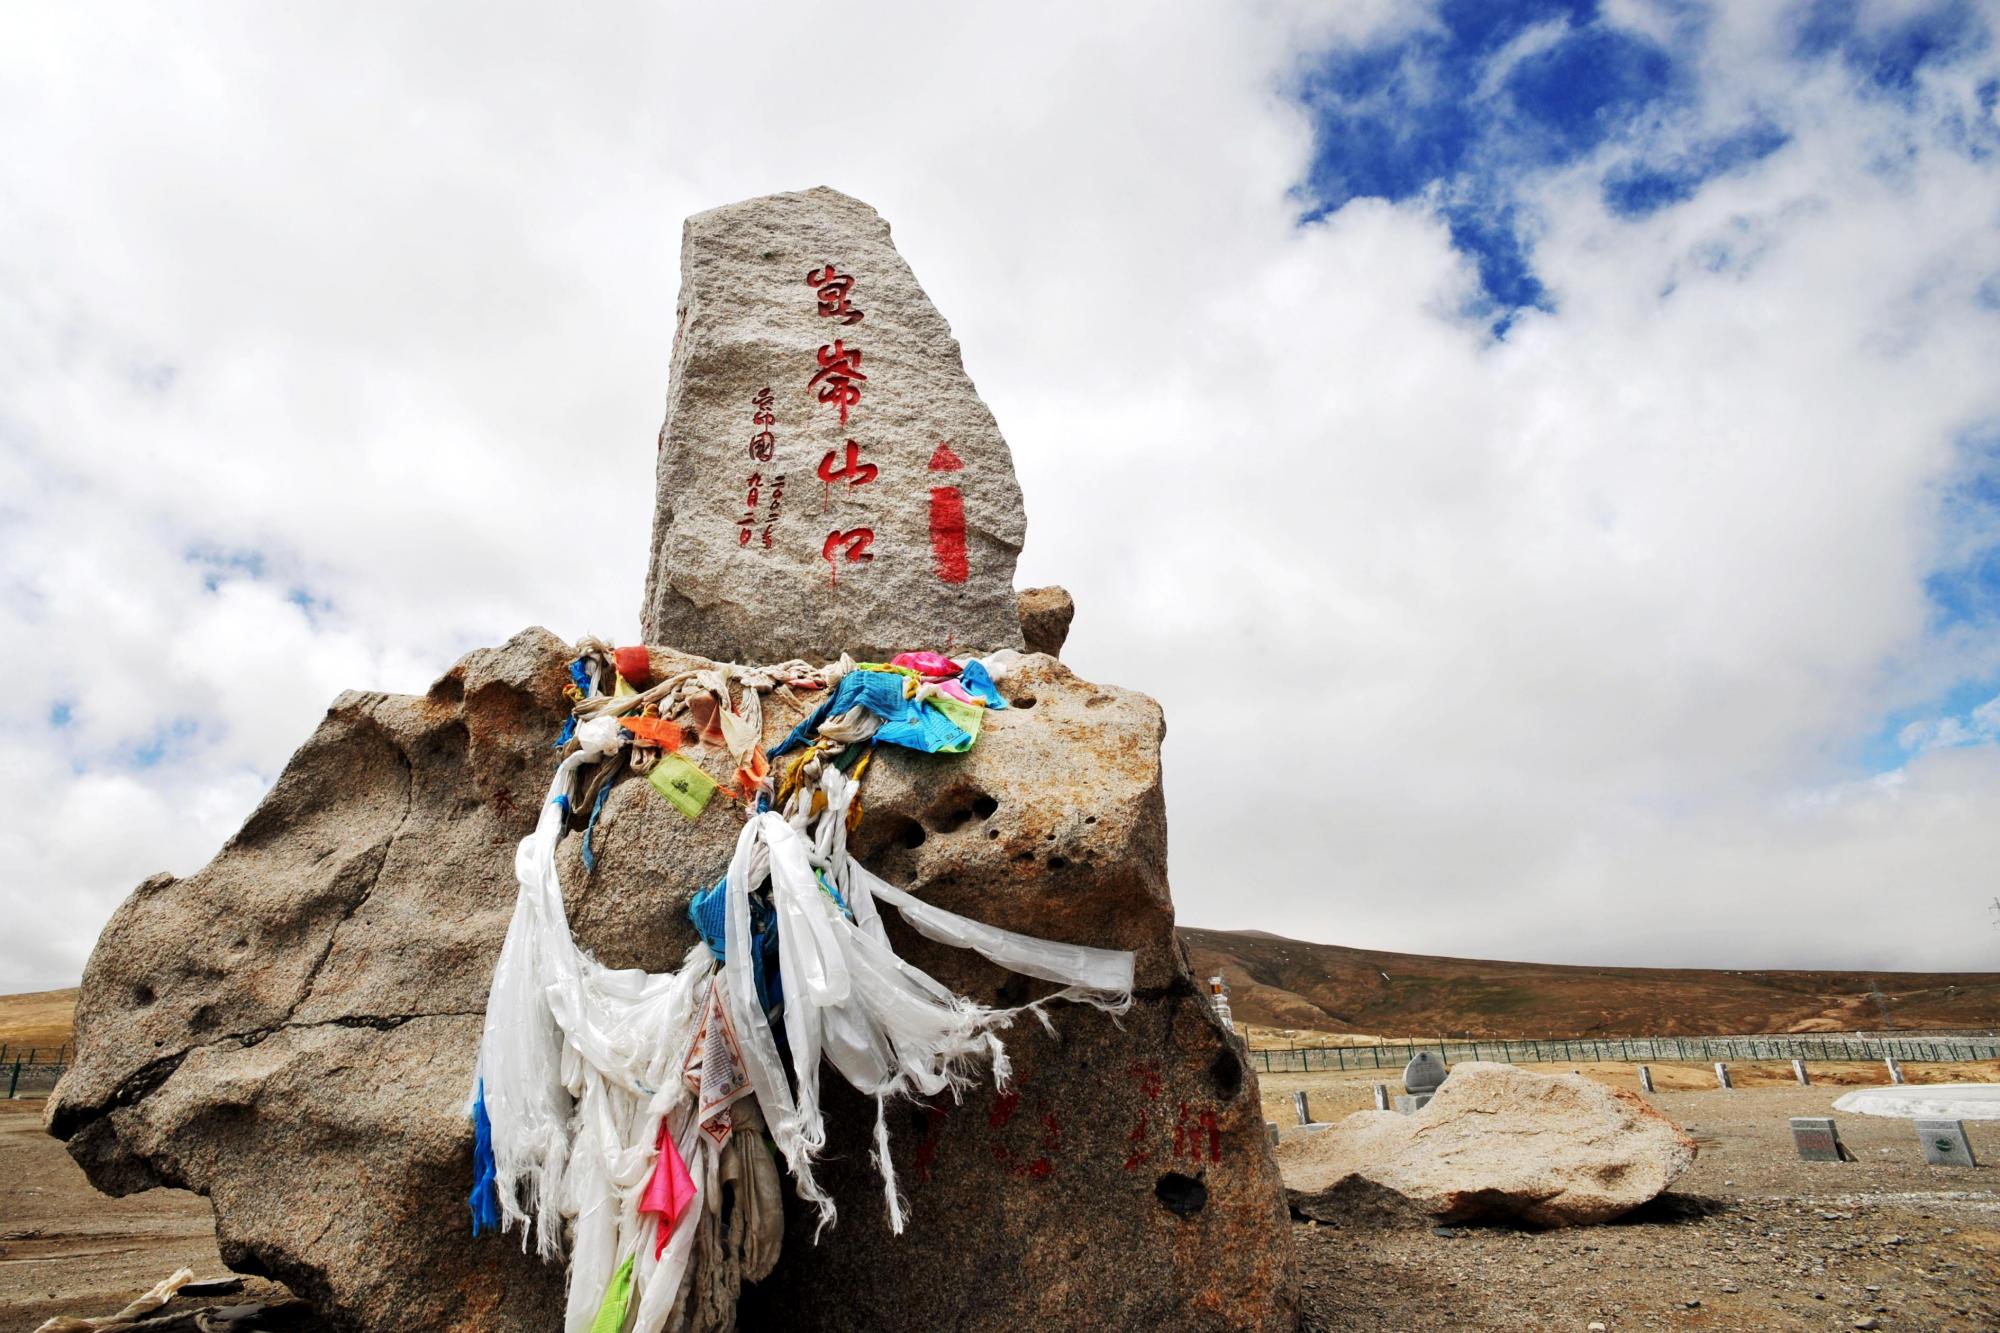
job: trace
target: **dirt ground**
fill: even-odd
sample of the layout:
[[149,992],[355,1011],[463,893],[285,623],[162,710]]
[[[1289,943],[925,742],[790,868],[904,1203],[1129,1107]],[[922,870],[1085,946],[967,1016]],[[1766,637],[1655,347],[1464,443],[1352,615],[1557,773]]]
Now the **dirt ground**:
[[[208,1201],[184,1191],[157,1190],[117,1200],[96,1193],[57,1141],[47,1136],[42,1127],[43,1100],[0,1100],[0,1331],[31,1330],[54,1314],[101,1315],[113,1312],[179,1268],[191,1267],[198,1279],[229,1277],[218,1253]],[[284,1288],[260,1279],[245,1279],[240,1293],[201,1302],[177,1301],[168,1312],[205,1305],[228,1306],[284,1296]]]
[[[1799,1088],[1786,1064],[1764,1079],[1722,1092],[1706,1067],[1653,1067],[1658,1092],[1647,1100],[1694,1135],[1701,1155],[1666,1198],[1616,1225],[1546,1232],[1509,1228],[1357,1229],[1295,1221],[1309,1330],[1503,1329],[1928,1330],[2000,1330],[2000,1122],[1967,1122],[1979,1169],[1927,1167],[1910,1122],[1831,1112],[1846,1083]],[[1262,1088],[1268,1119],[1291,1122],[1290,1091],[1306,1086],[1317,1118],[1330,1119],[1371,1106],[1370,1079],[1316,1074],[1267,1076]],[[1833,1114],[1856,1163],[1807,1163],[1796,1158],[1787,1121],[1792,1116]],[[1990,1070],[1924,1066],[1922,1082],[1992,1080]],[[1637,1090],[1629,1065],[1581,1070]],[[1854,1082],[1884,1082],[1869,1069],[1854,1071]],[[1672,1091],[1704,1077],[1707,1088]]]
[[[1665,1090],[1681,1077],[1657,1066],[1654,1105],[1694,1134],[1702,1153],[1668,1198],[1618,1225],[1551,1232],[1498,1228],[1382,1230],[1295,1223],[1308,1330],[1574,1329],[1847,1330],[2000,1330],[2000,1121],[1967,1124],[1977,1156],[1994,1166],[1957,1170],[1925,1166],[1909,1122],[1840,1114],[1840,1133],[1859,1160],[1848,1164],[1799,1162],[1786,1123],[1791,1115],[1826,1114],[1840,1087],[1804,1088],[1777,1082],[1731,1090]],[[205,1199],[166,1190],[114,1201],[94,1193],[57,1143],[41,1132],[41,1101],[0,1101],[0,1330],[30,1329],[52,1313],[105,1314],[185,1263],[203,1277],[223,1274]],[[1268,1118],[1286,1123],[1292,1087],[1308,1084],[1316,1114],[1328,1118],[1370,1105],[1369,1078],[1315,1074],[1269,1076],[1263,1089]],[[244,1298],[274,1294],[272,1285],[250,1279]],[[1610,1066],[1606,1081],[1631,1079],[1629,1066]]]

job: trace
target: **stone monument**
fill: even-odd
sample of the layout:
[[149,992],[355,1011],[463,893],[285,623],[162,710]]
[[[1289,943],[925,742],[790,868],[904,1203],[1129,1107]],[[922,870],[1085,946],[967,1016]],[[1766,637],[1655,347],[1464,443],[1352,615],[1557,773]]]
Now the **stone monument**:
[[1448,1078],[1448,1071],[1442,1059],[1434,1057],[1427,1051],[1419,1051],[1406,1065],[1403,1071],[1402,1080],[1405,1092],[1414,1097],[1427,1097],[1435,1092]]
[[1951,1119],[1915,1119],[1915,1128],[1927,1164],[1971,1167],[1977,1165],[1963,1121]]
[[[284,1280],[344,1329],[540,1333],[562,1325],[564,1270],[523,1253],[516,1237],[469,1234],[473,1131],[466,1114],[490,977],[516,898],[514,847],[533,827],[557,762],[571,649],[544,630],[465,656],[420,696],[343,693],[236,836],[196,875],[148,878],[116,912],[95,948],[77,1001],[76,1061],[49,1102],[48,1123],[99,1188],[116,1194],[175,1184],[211,1198],[225,1262]],[[1203,996],[1173,936],[1157,705],[1138,693],[1083,681],[1050,656],[1016,660],[975,747],[954,756],[881,747],[867,772],[850,849],[877,874],[948,910],[1037,937],[1134,951],[1136,996],[1123,1018],[1067,1006],[1006,1033],[1012,1083],[889,1107],[890,1150],[906,1194],[908,1231],[893,1238],[873,1167],[875,1106],[836,1077],[825,1080],[828,1144],[817,1177],[839,1202],[839,1225],[815,1244],[813,1213],[789,1196],[776,1271],[741,1293],[742,1326],[817,1330],[932,1327],[979,1331],[1058,1327],[1289,1331],[1299,1315],[1289,1224],[1253,1072]],[[864,204],[818,189],[735,205],[689,223],[645,625],[649,681],[715,664],[1020,645],[1010,574],[1023,529],[1007,448],[965,376],[949,334]],[[574,939],[608,967],[672,971],[695,941],[688,901],[718,877],[742,830],[743,808],[721,797],[691,819],[640,778],[606,786],[588,867],[573,831],[556,852]],[[1021,1005],[1049,988],[905,931],[897,952],[955,992],[986,1005]],[[762,712],[762,746],[786,735],[812,705],[773,689]],[[679,755],[725,782],[727,753],[695,732]],[[739,1315],[725,1304],[696,1327],[727,1328]]]
[[788,658],[880,660],[918,643],[946,652],[1023,646],[1012,580],[1026,525],[1008,446],[964,370],[957,341],[893,245],[886,222],[859,200],[822,188],[749,200],[696,215],[686,223],[666,417],[660,433],[656,522],[642,618],[645,640],[724,660],[756,662]]
[[1835,1120],[1831,1117],[1791,1117],[1789,1123],[1797,1153],[1801,1160],[1838,1162],[1852,1159],[1840,1141]]

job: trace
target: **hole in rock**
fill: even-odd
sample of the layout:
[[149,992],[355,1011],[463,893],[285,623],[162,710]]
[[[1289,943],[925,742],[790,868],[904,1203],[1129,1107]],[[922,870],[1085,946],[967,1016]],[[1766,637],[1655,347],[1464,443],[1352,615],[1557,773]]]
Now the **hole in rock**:
[[1155,1195],[1163,1206],[1180,1217],[1189,1217],[1200,1211],[1206,1205],[1208,1193],[1206,1186],[1199,1180],[1176,1172],[1170,1172],[1159,1177],[1155,1187]]
[[1209,1068],[1209,1075],[1220,1097],[1225,1100],[1233,1100],[1241,1090],[1243,1083],[1243,1065],[1233,1050],[1225,1049],[1218,1053]]
[[1000,836],[1000,830],[996,829],[989,829],[987,835],[990,840],[997,840]]
[[926,821],[933,831],[944,833],[954,832],[975,818],[986,820],[998,807],[998,800],[976,787],[957,787],[946,792],[927,812]]
[[1025,694],[1009,701],[1012,707],[1020,709],[1031,709],[1037,704],[1037,698],[1031,694]]
[[1086,825],[1095,825],[1098,821],[1098,817],[1094,815],[1091,815],[1086,817],[1084,821]]
[[928,833],[918,821],[900,813],[870,811],[853,836],[850,849],[855,858],[879,875],[899,885],[908,885],[914,881],[916,873],[916,851],[926,840]]
[[1071,864],[1068,858],[1058,855],[1050,858],[1048,863],[1050,868],[1058,871],[1067,869]]
[[156,1000],[156,993],[150,985],[141,982],[133,988],[132,995],[133,1003],[139,1007],[146,1007],[152,1005]]
[[464,693],[464,684],[463,677],[457,674],[450,674],[436,680],[427,693],[427,701],[437,704],[456,705],[463,703]]

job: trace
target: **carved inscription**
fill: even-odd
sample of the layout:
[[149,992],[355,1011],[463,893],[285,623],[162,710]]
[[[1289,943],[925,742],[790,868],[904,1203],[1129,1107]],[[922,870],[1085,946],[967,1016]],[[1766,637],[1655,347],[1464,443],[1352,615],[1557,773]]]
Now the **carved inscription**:
[[[744,511],[737,521],[739,547],[751,547],[754,537],[760,536],[762,550],[773,547],[773,531],[780,516],[786,476],[779,472],[767,480],[761,467],[751,473],[746,483]],[[758,463],[767,464],[775,459],[776,438],[772,428],[776,423],[772,390],[765,385],[751,399],[753,428],[748,447],[749,458]],[[761,534],[758,530],[760,502],[766,506],[762,519]]]
[[[866,376],[861,370],[862,349],[848,346],[842,338],[820,347],[816,355],[817,368],[807,382],[819,402],[836,408],[842,428],[847,426],[851,411],[859,405]],[[850,437],[842,450],[827,450],[815,471],[823,486],[822,514],[831,510],[836,485],[849,491],[875,482],[881,473],[877,464],[863,460],[863,445]],[[808,272],[805,282],[814,290],[817,315],[851,326],[862,322],[866,314],[851,303],[856,279],[829,262]],[[831,528],[822,545],[821,556],[829,563],[829,585],[837,588],[839,565],[872,562],[873,527],[860,526],[849,529]]]

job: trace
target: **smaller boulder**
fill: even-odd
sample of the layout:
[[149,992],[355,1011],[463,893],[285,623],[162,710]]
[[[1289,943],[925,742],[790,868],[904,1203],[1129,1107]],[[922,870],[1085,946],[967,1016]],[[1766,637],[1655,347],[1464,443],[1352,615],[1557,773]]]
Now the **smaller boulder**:
[[1354,1113],[1323,1133],[1282,1141],[1276,1153],[1293,1211],[1323,1221],[1401,1221],[1425,1224],[1508,1221],[1551,1227],[1608,1222],[1657,1197],[1693,1162],[1697,1146],[1686,1133],[1635,1095],[1572,1075],[1546,1076],[1495,1063],[1471,1062],[1458,1065],[1426,1106],[1410,1115],[1371,1110]]
[[1075,615],[1075,606],[1070,594],[1060,586],[1048,586],[1022,590],[1017,595],[1018,612],[1024,640],[1028,651],[1059,658]]

